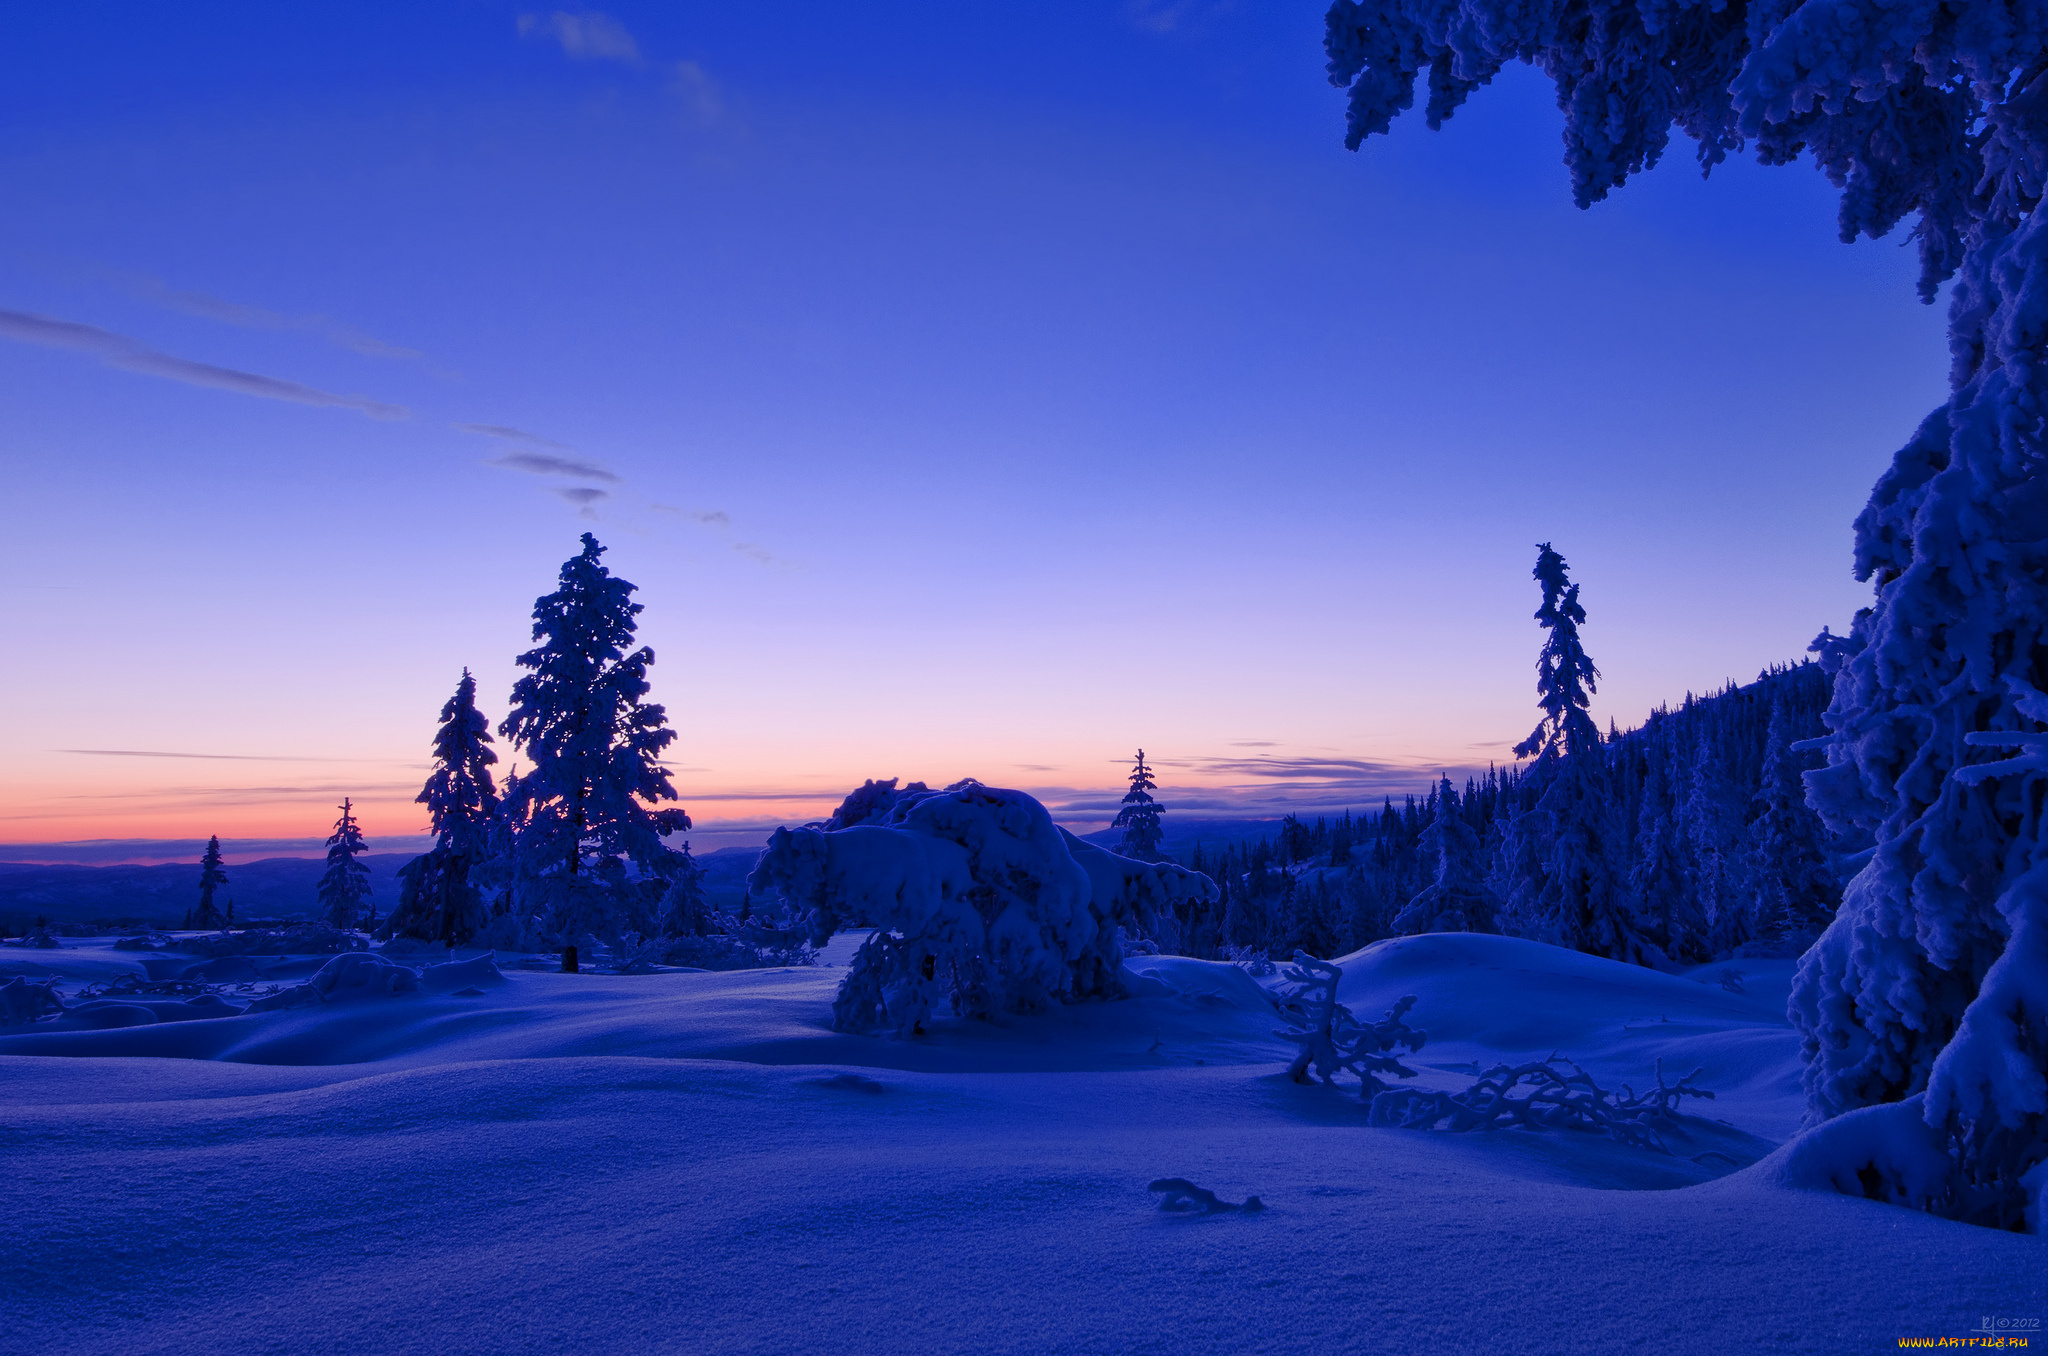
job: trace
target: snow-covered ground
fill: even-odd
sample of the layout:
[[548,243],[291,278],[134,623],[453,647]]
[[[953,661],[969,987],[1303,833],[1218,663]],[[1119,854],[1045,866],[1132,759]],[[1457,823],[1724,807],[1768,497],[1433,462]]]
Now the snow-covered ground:
[[[1467,1134],[1370,1128],[1352,1088],[1292,1085],[1265,988],[1236,967],[1169,957],[1136,958],[1140,996],[997,1025],[942,1023],[910,1042],[840,1035],[825,1026],[840,967],[619,977],[512,971],[472,993],[369,993],[276,1013],[0,1035],[0,1198],[7,1222],[0,1351],[81,1353],[650,1351],[1081,1352],[1401,1351],[1425,1343],[1513,1353],[1895,1351],[1901,1337],[1967,1336],[1988,1318],[2048,1317],[2048,1244],[1830,1193],[1786,1189],[1769,1154],[1798,1122],[1798,1049],[1781,1016],[1789,962],[1743,962],[1740,994],[1707,972],[1674,977],[1496,936],[1430,936],[1382,943],[1347,959],[1341,997],[1365,1018],[1414,993],[1423,1082],[1453,1089],[1470,1063],[1565,1053],[1610,1085],[1703,1068],[1717,1097],[1671,1157],[1577,1134]],[[137,955],[87,941],[54,952],[0,951],[0,972],[76,982],[138,970]],[[1259,1194],[1263,1214],[1163,1215],[1145,1188],[1156,1177],[1186,1177],[1232,1201]]]

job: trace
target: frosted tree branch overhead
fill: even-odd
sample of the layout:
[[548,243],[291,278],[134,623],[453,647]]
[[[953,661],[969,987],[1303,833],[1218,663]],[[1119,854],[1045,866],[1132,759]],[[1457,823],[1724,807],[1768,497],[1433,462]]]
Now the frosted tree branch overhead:
[[1575,201],[1586,207],[1662,157],[1674,128],[1695,141],[1705,170],[1752,143],[1765,164],[1788,163],[1807,153],[1842,191],[1841,237],[1881,236],[1915,212],[1923,300],[1950,278],[1951,395],[1898,454],[1855,526],[1855,572],[1876,590],[1845,642],[1828,638],[1824,658],[1837,669],[1825,768],[1807,775],[1811,800],[1836,828],[1871,831],[1877,846],[1798,974],[1790,1015],[1804,1038],[1811,1119],[1926,1093],[1924,1114],[1951,1156],[1948,1188],[1932,1209],[2007,1227],[2028,1213],[2027,1175],[2048,1156],[2048,830],[2041,791],[2048,769],[2002,752],[2042,724],[2028,697],[2048,682],[2048,496],[2040,475],[2048,381],[2048,242],[2035,211],[2048,165],[2048,11],[1999,3],[1682,2],[1516,4],[1515,0],[1337,0],[1326,16],[1330,79],[1350,91],[1347,143],[1354,148],[1413,104],[1417,77],[1428,72],[1427,120],[1436,127],[1511,60],[1537,65],[1555,80]]

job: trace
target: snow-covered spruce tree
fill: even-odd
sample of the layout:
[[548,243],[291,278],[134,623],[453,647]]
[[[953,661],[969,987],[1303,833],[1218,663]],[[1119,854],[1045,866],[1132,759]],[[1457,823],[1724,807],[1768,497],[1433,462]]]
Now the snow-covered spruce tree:
[[1840,898],[1841,886],[1822,843],[1822,828],[1807,802],[1796,755],[1788,746],[1783,709],[1773,705],[1760,790],[1755,797],[1762,810],[1748,828],[1751,846],[1750,877],[1756,892],[1753,913],[1761,940],[1803,951],[1831,920]]
[[466,667],[453,696],[443,706],[433,746],[435,764],[415,803],[427,805],[435,847],[409,861],[399,872],[400,900],[379,934],[441,941],[452,947],[469,941],[487,922],[482,893],[472,875],[489,853],[490,830],[499,806],[491,768],[496,761],[487,721],[475,704],[475,681]]
[[1738,787],[1734,786],[1704,727],[1696,742],[1687,794],[1678,813],[1692,854],[1694,894],[1708,930],[1707,949],[1711,955],[1727,956],[1753,940],[1756,934],[1754,908],[1756,893],[1750,873],[1752,863]]
[[321,917],[336,929],[349,930],[357,926],[363,915],[363,906],[370,892],[368,867],[355,860],[368,850],[358,822],[352,814],[352,800],[345,798],[341,813],[327,842],[327,867],[316,888]]
[[193,929],[210,930],[221,928],[226,920],[215,902],[215,894],[219,887],[228,883],[228,877],[224,869],[217,835],[211,836],[202,857],[198,904],[188,917],[188,926]]
[[1443,932],[1493,932],[1497,901],[1480,878],[1479,837],[1465,819],[1458,796],[1448,778],[1442,778],[1437,791],[1437,816],[1422,836],[1424,859],[1435,858],[1435,882],[1415,896],[1392,924],[1395,935]]
[[1118,929],[1152,932],[1158,918],[1190,899],[1213,901],[1217,890],[1209,879],[1172,864],[1136,862],[1088,844],[1055,826],[1040,803],[1020,792],[994,789],[968,779],[942,791],[868,783],[820,828],[777,829],[748,882],[750,891],[771,892],[804,915],[815,947],[855,917],[867,917],[878,929],[857,953],[834,1006],[834,1024],[840,1031],[914,1033],[942,1006],[961,1017],[982,1018],[1041,1010],[1053,1004],[1124,997]]
[[712,917],[703,882],[705,871],[692,855],[686,840],[674,864],[667,891],[661,905],[660,934],[665,937],[700,937],[710,935],[712,928]]
[[604,548],[585,532],[580,553],[561,566],[558,590],[535,601],[533,637],[538,644],[515,661],[529,671],[512,689],[512,708],[499,728],[533,763],[505,792],[507,811],[518,824],[510,873],[515,909],[546,917],[548,928],[565,946],[586,935],[609,939],[626,930],[649,935],[679,855],[662,843],[662,835],[688,830],[689,818],[681,809],[651,809],[650,804],[677,798],[660,753],[675,739],[662,706],[645,702],[654,652],[632,647],[640,605],[632,602],[633,584],[613,576],[599,561]]
[[1700,909],[1681,849],[1681,833],[1660,765],[1653,765],[1646,779],[1639,812],[1634,855],[1627,881],[1627,889],[1641,910],[1650,917],[1666,939],[1666,951],[1674,960],[1701,961],[1710,957],[1706,920]]
[[1516,882],[1526,896],[1514,912],[1536,923],[1536,936],[1592,954],[1647,965],[1664,956],[1654,925],[1627,897],[1615,865],[1625,858],[1625,831],[1613,813],[1615,799],[1602,738],[1587,709],[1599,674],[1580,642],[1578,628],[1587,619],[1564,559],[1544,542],[1532,575],[1541,585],[1543,601],[1535,617],[1548,634],[1538,659],[1540,722],[1530,736],[1515,748],[1517,758],[1537,758],[1533,775],[1543,790],[1532,815],[1516,821],[1515,832],[1547,834],[1539,871]]
[[2015,1224],[2025,1209],[2023,1174],[2048,1157],[2048,761],[2037,750],[2001,757],[2047,723],[2048,503],[2041,486],[2048,380],[2048,226],[2035,211],[2048,169],[2048,11],[2012,7],[1884,6],[1873,0],[1810,0],[1761,8],[1595,0],[1588,7],[1535,9],[1498,0],[1337,0],[1327,15],[1331,78],[1351,91],[1348,140],[1354,146],[1412,104],[1416,75],[1429,71],[1429,121],[1435,126],[1511,59],[1541,65],[1557,82],[1575,198],[1588,205],[1661,156],[1674,125],[1699,142],[1703,167],[1752,141],[1765,163],[1788,163],[1807,151],[1843,190],[1841,234],[1879,236],[1916,211],[1923,299],[1950,277],[1951,395],[1899,453],[1856,525],[1856,574],[1875,583],[1874,605],[1856,618],[1828,714],[1827,767],[1807,775],[1810,799],[1836,833],[1871,833],[1876,845],[1827,931],[1802,961],[1790,1012],[1805,1041],[1810,1112],[1816,1120],[1925,1091],[1924,1119],[1950,1148],[1949,1180],[1928,1208],[1985,1223]]
[[1130,788],[1124,796],[1111,827],[1123,831],[1116,850],[1118,854],[1135,860],[1151,862],[1168,860],[1160,850],[1163,832],[1159,817],[1167,807],[1157,803],[1151,794],[1157,787],[1142,750],[1138,749],[1133,772],[1129,776]]

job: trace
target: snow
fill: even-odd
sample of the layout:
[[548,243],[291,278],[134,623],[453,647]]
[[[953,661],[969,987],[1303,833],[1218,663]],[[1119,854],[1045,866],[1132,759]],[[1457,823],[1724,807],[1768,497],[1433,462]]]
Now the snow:
[[[1967,1333],[1986,1314],[2040,1314],[2048,1303],[2048,1244],[1824,1190],[1825,1143],[1772,1152],[1800,1117],[1797,1042],[1781,1015],[1791,962],[1743,962],[1744,993],[1722,988],[1717,966],[1673,976],[1516,939],[1474,934],[1396,938],[1345,958],[1340,998],[1368,1020],[1412,993],[1411,1024],[1430,1032],[1417,1083],[1454,1090],[1470,1079],[1458,1066],[1560,1051],[1611,1083],[1645,1083],[1655,1057],[1721,1093],[1669,1157],[1588,1135],[1374,1130],[1351,1086],[1294,1085],[1269,996],[1285,977],[1168,955],[1128,959],[1129,1001],[1067,1005],[994,1023],[936,1018],[920,1040],[835,1033],[831,999],[858,936],[837,936],[814,968],[625,976],[489,970],[469,953],[410,993],[336,983],[348,996],[284,1011],[93,1030],[12,1027],[0,1039],[10,1283],[0,1290],[0,1352],[677,1350],[714,1352],[1383,1351],[1429,1341],[1520,1352],[1840,1352],[1894,1347],[1898,1336]],[[0,955],[0,972],[74,988],[162,961],[95,941]],[[1162,1213],[1149,1184],[1177,1178],[1263,1212]],[[382,973],[385,955],[354,952],[317,964]]]

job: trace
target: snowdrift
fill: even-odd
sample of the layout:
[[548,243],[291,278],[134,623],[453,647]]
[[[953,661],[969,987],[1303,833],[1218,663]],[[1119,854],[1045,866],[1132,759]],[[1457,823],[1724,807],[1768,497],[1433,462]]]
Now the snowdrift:
[[[1134,997],[993,1022],[939,1018],[916,1040],[855,1036],[830,1029],[840,967],[648,976],[413,970],[373,954],[326,958],[295,982],[319,1000],[279,1010],[63,1031],[50,1022],[0,1035],[0,1080],[12,1170],[2,1181],[16,1283],[0,1295],[0,1332],[35,1335],[37,1349],[134,1354],[211,1349],[222,1332],[250,1350],[779,1352],[831,1341],[852,1352],[1123,1350],[1320,1352],[1455,1341],[1529,1353],[1879,1350],[1903,1335],[1964,1333],[1983,1315],[2048,1309],[2048,1253],[2041,1240],[1964,1226],[1838,1194],[1795,1144],[1762,1159],[1797,1113],[1796,1055],[1759,965],[1745,993],[1503,938],[1405,938],[1347,957],[1343,999],[1367,1016],[1414,993],[1420,1081],[1457,1088],[1464,1065],[1557,1048],[1612,1077],[1699,1053],[1739,1076],[1744,1040],[1763,1071],[1696,1122],[1697,1138],[1668,1158],[1588,1135],[1372,1130],[1352,1091],[1289,1083],[1270,983],[1233,966],[1169,956],[1133,957],[1119,973]],[[93,945],[0,960],[0,977],[27,964],[76,981],[142,973],[136,957]],[[1145,1186],[1174,1177],[1267,1207],[1259,1214],[1163,1215]]]

